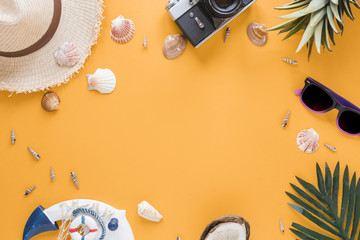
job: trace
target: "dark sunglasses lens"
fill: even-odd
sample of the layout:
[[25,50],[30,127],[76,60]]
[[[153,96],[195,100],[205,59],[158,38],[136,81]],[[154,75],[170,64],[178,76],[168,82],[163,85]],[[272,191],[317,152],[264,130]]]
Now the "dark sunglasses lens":
[[333,99],[322,89],[321,88],[314,85],[309,85],[305,90],[302,95],[302,99],[305,105],[311,109],[315,111],[324,111],[330,108],[333,104]]
[[340,116],[338,122],[340,128],[344,131],[351,134],[356,134],[360,133],[360,114],[355,112],[349,111],[344,111]]

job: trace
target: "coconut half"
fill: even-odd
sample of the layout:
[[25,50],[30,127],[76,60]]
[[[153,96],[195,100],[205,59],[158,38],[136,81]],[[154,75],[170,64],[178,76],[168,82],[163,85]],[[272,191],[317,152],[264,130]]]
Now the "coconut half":
[[227,215],[219,218],[210,223],[205,229],[201,236],[200,240],[249,240],[250,234],[250,226],[248,222],[241,217],[234,215]]

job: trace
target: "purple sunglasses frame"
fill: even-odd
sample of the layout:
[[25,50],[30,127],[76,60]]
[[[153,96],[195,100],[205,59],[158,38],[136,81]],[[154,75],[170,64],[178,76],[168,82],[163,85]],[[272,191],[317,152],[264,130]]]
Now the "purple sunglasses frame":
[[[324,113],[330,111],[335,108],[339,111],[336,122],[338,128],[344,133],[349,135],[358,136],[360,135],[360,133],[355,134],[349,133],[343,130],[339,125],[339,119],[342,113],[346,111],[351,111],[356,113],[360,115],[360,108],[359,108],[344,98],[340,96],[325,86],[313,79],[309,77],[305,79],[305,85],[303,89],[301,89],[295,90],[295,94],[299,96],[302,103],[306,108],[313,112],[318,113]],[[323,111],[316,111],[311,109],[303,102],[302,97],[304,91],[311,85],[314,85],[322,89],[332,98],[333,102],[332,106],[327,109]]]

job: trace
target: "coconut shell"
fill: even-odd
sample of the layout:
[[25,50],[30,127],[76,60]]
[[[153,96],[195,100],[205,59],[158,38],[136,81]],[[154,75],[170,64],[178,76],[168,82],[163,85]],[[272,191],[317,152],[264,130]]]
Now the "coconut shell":
[[250,226],[248,222],[243,218],[239,216],[235,215],[226,215],[216,219],[209,224],[207,225],[200,238],[200,240],[204,240],[207,238],[208,234],[212,232],[219,224],[231,222],[242,224],[245,224],[246,232],[246,240],[249,240],[250,234]]

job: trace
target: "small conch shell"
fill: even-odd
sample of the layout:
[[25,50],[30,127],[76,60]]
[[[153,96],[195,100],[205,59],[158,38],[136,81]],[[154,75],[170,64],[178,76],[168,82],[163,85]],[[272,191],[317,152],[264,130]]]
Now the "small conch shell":
[[77,177],[75,173],[73,172],[71,172],[70,175],[73,182],[77,188],[78,190],[79,188]]
[[296,60],[292,59],[282,58],[282,61],[291,65],[297,65],[298,63]]
[[249,24],[248,28],[247,29],[247,34],[249,38],[255,45],[259,46],[263,46],[266,44],[268,37],[265,25],[257,23],[254,22],[254,23]]
[[139,216],[140,216],[148,220],[155,222],[160,222],[163,217],[162,216],[158,211],[147,202],[145,201],[144,201],[139,204],[138,205],[138,212]]
[[13,144],[17,141],[16,140],[14,129],[12,129],[11,134],[11,141]]
[[116,83],[116,79],[114,73],[109,69],[100,69],[99,67],[93,75],[89,74],[87,75],[88,85],[89,90],[96,90],[100,92],[101,93],[110,93],[115,89]]
[[281,219],[280,220],[280,228],[281,232],[283,232],[284,234],[285,230]]
[[28,148],[28,149],[30,152],[34,157],[35,158],[39,160],[40,159],[40,155],[35,152],[34,150],[29,147]]
[[315,152],[318,148],[319,146],[318,141],[319,143],[319,137],[318,132],[317,134],[313,128],[306,130],[301,130],[297,137],[297,144],[300,150],[305,153],[311,153]]
[[174,59],[178,57],[184,52],[186,48],[187,42],[186,38],[182,35],[180,34],[176,34],[174,35],[168,35],[165,40],[163,47],[163,52],[164,56],[168,59]]
[[133,37],[135,33],[135,26],[131,19],[126,19],[121,15],[115,19],[111,22],[111,27],[110,36],[112,40],[116,42],[121,44],[129,42]]
[[58,65],[62,67],[71,67],[75,65],[79,62],[81,53],[80,50],[74,43],[70,42],[64,42],[54,54],[55,59]]
[[290,112],[292,111],[289,110],[282,122],[282,126],[283,128],[287,126],[286,125],[288,124],[288,122],[290,116]]
[[48,112],[51,112],[56,110],[59,108],[60,100],[56,93],[50,91],[50,92],[45,93],[41,101],[41,105],[44,110]]
[[146,35],[144,35],[143,43],[143,47],[146,48],[147,46],[147,42]]
[[227,40],[230,34],[230,29],[228,26],[226,29],[224,41],[226,43]]
[[50,177],[53,182],[55,179],[55,175],[54,171],[52,167],[50,167]]
[[28,195],[37,187],[35,186],[34,186],[30,188],[25,191],[24,195]]
[[336,148],[328,144],[324,144],[324,146],[325,146],[332,151],[336,152],[338,150]]

